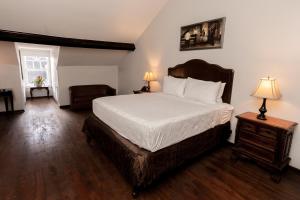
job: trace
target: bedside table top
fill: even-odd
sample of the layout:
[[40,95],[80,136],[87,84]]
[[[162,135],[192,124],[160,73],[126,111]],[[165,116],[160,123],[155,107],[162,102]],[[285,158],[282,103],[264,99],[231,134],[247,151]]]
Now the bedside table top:
[[290,121],[277,118],[273,117],[267,116],[267,120],[260,120],[255,117],[257,117],[257,113],[249,112],[247,112],[236,116],[237,118],[242,119],[249,120],[254,122],[271,126],[283,129],[288,130],[292,128],[298,124],[295,122]]

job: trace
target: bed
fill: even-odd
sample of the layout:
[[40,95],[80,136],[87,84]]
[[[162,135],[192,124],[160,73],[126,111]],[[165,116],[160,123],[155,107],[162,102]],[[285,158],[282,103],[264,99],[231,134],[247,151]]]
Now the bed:
[[[151,94],[123,95],[115,97],[105,97],[100,100],[97,99],[93,101],[93,113],[85,121],[83,129],[89,144],[93,139],[98,143],[102,150],[113,162],[119,170],[122,175],[126,178],[133,187],[133,191],[132,195],[136,196],[140,191],[153,183],[166,173],[203,154],[221,145],[227,140],[231,133],[230,124],[230,112],[233,108],[228,105],[230,103],[234,71],[230,69],[225,69],[217,65],[208,63],[202,60],[195,59],[168,69],[168,75],[178,78],[185,78],[189,77],[202,80],[215,82],[220,81],[226,83],[222,97],[224,103],[217,106],[209,106],[198,103],[180,100],[182,99],[161,93]],[[179,134],[182,126],[188,134]],[[161,107],[164,107],[164,112],[158,112]],[[200,120],[204,123],[195,124]],[[143,101],[143,105],[138,103]]]

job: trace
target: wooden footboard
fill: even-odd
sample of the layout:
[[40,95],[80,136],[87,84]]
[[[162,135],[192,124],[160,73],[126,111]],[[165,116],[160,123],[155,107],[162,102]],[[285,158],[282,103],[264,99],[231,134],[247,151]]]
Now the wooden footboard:
[[121,173],[129,182],[133,187],[135,192],[144,188],[151,184],[167,172],[208,151],[219,146],[228,139],[231,133],[230,122],[215,127],[197,135],[175,144],[155,152],[148,151],[137,146],[121,136],[106,124],[99,119],[93,114],[87,118],[84,124],[83,131],[86,134],[88,143],[92,139],[96,141],[102,150],[114,163]]

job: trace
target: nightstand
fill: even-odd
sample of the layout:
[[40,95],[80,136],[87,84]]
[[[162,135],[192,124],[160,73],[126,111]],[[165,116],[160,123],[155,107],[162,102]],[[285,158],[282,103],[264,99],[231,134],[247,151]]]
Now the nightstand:
[[294,130],[297,123],[290,121],[285,120],[272,117],[267,117],[267,120],[260,120],[256,118],[257,114],[252,112],[249,112],[236,116],[238,120],[236,131],[235,144],[233,148],[233,153],[232,155],[234,159],[238,158],[243,157],[253,160],[259,165],[268,169],[271,173],[271,177],[273,181],[278,182],[281,180],[281,176],[282,172],[285,168],[289,164],[290,160],[289,154]]
[[133,93],[136,94],[149,93],[150,93],[150,92],[139,90],[133,90]]

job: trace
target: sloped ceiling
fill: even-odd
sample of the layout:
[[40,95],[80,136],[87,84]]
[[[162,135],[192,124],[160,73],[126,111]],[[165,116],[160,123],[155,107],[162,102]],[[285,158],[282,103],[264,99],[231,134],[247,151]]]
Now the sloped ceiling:
[[25,0],[0,0],[0,29],[57,36],[108,41],[121,42],[134,42],[137,40],[168,0]]

